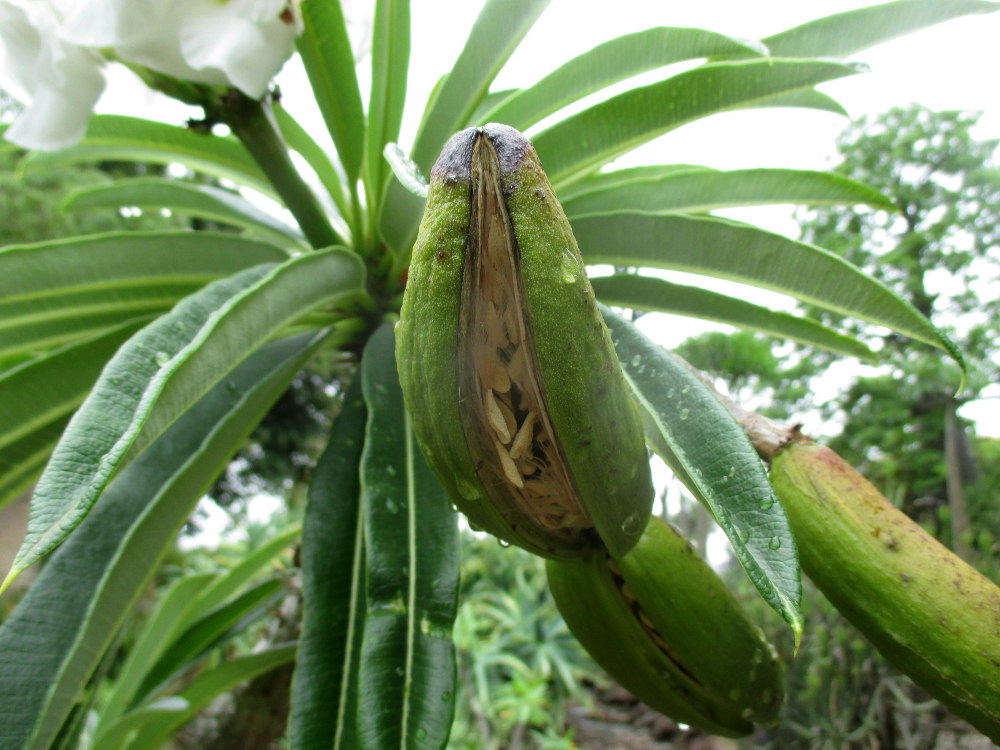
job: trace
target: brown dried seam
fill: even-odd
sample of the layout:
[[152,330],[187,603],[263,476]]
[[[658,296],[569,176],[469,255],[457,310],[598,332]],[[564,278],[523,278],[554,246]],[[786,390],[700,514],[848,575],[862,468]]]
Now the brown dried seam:
[[499,152],[486,132],[476,132],[466,164],[470,164],[471,212],[460,305],[458,378],[463,426],[477,474],[496,505],[514,525],[520,515],[571,542],[594,526],[582,505],[545,404],[544,386],[540,379],[531,323],[526,306],[519,251],[502,191],[500,158],[516,162],[519,154]]

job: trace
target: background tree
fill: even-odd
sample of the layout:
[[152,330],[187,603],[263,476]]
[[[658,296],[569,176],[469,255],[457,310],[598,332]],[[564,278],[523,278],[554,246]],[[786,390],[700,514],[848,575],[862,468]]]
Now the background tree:
[[[979,140],[974,136],[979,114],[966,112],[935,112],[916,105],[859,120],[844,131],[836,144],[842,160],[834,171],[878,188],[896,204],[897,213],[846,206],[814,208],[800,215],[803,239],[831,249],[887,284],[959,343],[969,367],[969,383],[962,393],[955,395],[956,370],[893,334],[855,320],[841,320],[846,329],[869,341],[886,364],[879,374],[857,379],[843,395],[825,407],[828,414],[839,412],[845,417],[843,433],[830,445],[865,471],[910,514],[928,523],[966,557],[970,542],[981,549],[980,533],[998,500],[995,492],[971,490],[978,475],[969,422],[958,415],[958,408],[976,398],[1000,374],[1000,306],[996,305],[1000,265],[1000,175],[995,158],[998,140]],[[813,309],[809,314],[830,323],[836,316]],[[823,353],[810,352],[808,359],[814,363],[830,361]]]
[[[955,368],[872,326],[812,309],[810,315],[843,326],[876,347],[888,363],[874,374],[853,379],[828,403],[811,402],[811,382],[831,376],[833,357],[819,350],[799,346],[792,357],[774,355],[781,342],[748,332],[701,334],[682,343],[676,352],[709,374],[736,399],[758,404],[756,411],[787,419],[814,409],[843,424],[843,431],[828,443],[872,478],[886,495],[967,554],[960,525],[947,523],[955,503],[967,498],[968,516],[965,537],[982,572],[998,579],[996,529],[1000,527],[999,440],[976,436],[972,425],[955,414],[958,407],[977,398],[997,374],[1000,319],[994,288],[1000,267],[996,234],[1000,221],[996,198],[1000,185],[994,159],[997,142],[975,140],[976,114],[933,111],[917,106],[863,119],[846,129],[837,144],[843,159],[835,171],[878,187],[898,205],[898,213],[854,207],[816,208],[801,216],[804,238],[837,251],[889,284],[958,340],[972,371],[967,389],[955,397]],[[931,747],[949,727],[943,708],[896,670],[810,586],[805,587],[806,634],[799,656],[789,660],[789,693],[781,727],[768,735],[769,747],[813,747],[822,742],[838,747],[894,746],[906,735],[912,746]],[[732,582],[741,587],[739,570]],[[780,646],[790,646],[773,632]]]

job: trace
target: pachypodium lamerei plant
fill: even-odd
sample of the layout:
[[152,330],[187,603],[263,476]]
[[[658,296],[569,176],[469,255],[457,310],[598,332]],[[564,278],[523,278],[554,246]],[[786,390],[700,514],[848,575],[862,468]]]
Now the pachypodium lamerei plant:
[[[779,290],[826,308],[874,321],[961,358],[928,321],[887,289],[831,253],[711,213],[735,204],[841,202],[894,208],[872,189],[826,173],[765,169],[719,172],[694,166],[660,165],[603,172],[602,167],[640,144],[702,117],[744,107],[841,108],[813,87],[860,70],[836,59],[905,31],[996,6],[980,0],[905,0],[833,16],[753,42],[699,29],[661,27],[608,40],[523,89],[490,92],[495,76],[548,3],[540,0],[487,0],[452,71],[439,82],[409,151],[398,148],[409,66],[410,6],[399,0],[375,3],[369,99],[364,103],[342,9],[336,0],[178,0],[174,5],[120,0],[0,1],[1,83],[31,102],[5,134],[25,147],[23,171],[81,159],[175,163],[234,184],[239,192],[180,179],[127,179],[66,196],[67,211],[135,205],[208,218],[239,231],[99,235],[0,248],[0,505],[35,484],[27,536],[5,585],[45,556],[49,561],[0,632],[0,746],[50,748],[80,733],[136,748],[157,746],[215,694],[208,687],[165,702],[177,670],[154,684],[126,679],[112,709],[89,702],[117,634],[200,496],[299,370],[319,351],[340,351],[355,371],[312,482],[302,538],[304,611],[300,646],[210,672],[215,693],[294,657],[290,737],[293,747],[443,747],[454,710],[454,651],[449,637],[457,593],[457,519],[448,497],[478,526],[547,557],[553,588],[569,623],[610,672],[655,706],[727,734],[741,734],[776,717],[781,672],[751,624],[737,620],[724,632],[687,628],[666,605],[679,590],[705,618],[732,610],[711,572],[666,528],[648,522],[650,493],[645,443],[661,455],[715,516],[756,588],[799,634],[799,571],[794,532],[743,429],[700,382],[605,304],[709,317],[872,360],[864,344],[815,322],[637,272],[587,279],[585,264],[685,270]],[[109,63],[125,63],[150,86],[204,110],[205,118],[184,126],[90,113]],[[266,85],[295,45],[334,148],[324,148]],[[663,68],[663,77],[559,118],[561,108],[637,74]],[[262,212],[240,192],[253,190],[285,205],[296,225]],[[726,687],[717,660],[749,658],[748,679]],[[602,653],[597,640],[638,634],[621,659]],[[685,586],[670,590],[660,562],[680,565]],[[630,664],[663,663],[661,674],[637,674]],[[420,173],[432,179],[425,202]],[[534,129],[531,146],[517,131]]]

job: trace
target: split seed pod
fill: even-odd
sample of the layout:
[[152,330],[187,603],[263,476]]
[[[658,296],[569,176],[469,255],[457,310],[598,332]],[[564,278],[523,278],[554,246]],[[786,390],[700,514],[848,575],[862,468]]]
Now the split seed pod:
[[619,555],[635,545],[650,513],[653,492],[641,420],[626,383],[567,220],[530,142],[511,127],[494,124],[462,131],[449,141],[433,168],[426,209],[414,249],[396,339],[400,379],[413,428],[428,461],[455,502],[474,525],[537,554],[552,557],[575,557],[602,543]]
[[616,559],[598,550],[582,561],[547,561],[548,582],[557,605],[571,631],[592,656],[615,680],[649,706],[677,721],[725,736],[738,737],[752,733],[754,723],[773,723],[777,718],[783,695],[783,672],[774,652],[759,629],[747,617],[725,583],[674,528],[653,516],[640,541],[629,553]]

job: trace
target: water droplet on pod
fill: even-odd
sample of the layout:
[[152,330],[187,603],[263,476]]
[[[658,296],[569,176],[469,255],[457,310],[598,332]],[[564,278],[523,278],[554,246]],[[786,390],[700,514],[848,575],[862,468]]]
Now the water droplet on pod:
[[641,518],[639,513],[631,513],[624,518],[621,525],[621,528],[624,533],[631,536],[639,533],[642,531],[641,524]]

